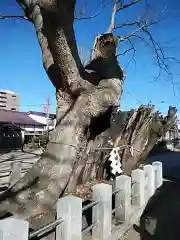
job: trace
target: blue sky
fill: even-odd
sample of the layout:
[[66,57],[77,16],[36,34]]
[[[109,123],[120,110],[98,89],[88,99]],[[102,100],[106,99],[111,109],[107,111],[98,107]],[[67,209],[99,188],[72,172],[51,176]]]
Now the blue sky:
[[[21,111],[35,110],[42,111],[43,107],[42,104],[45,103],[47,95],[51,98],[53,113],[55,110],[55,91],[48,78],[43,68],[42,64],[41,53],[34,29],[31,23],[21,20],[14,21],[12,20],[0,20],[0,27],[0,89],[7,89],[19,93],[21,98]],[[174,105],[180,110],[180,84],[180,67],[174,62],[170,64],[173,75],[173,81],[176,82],[174,89],[171,80],[167,78],[166,74],[162,73],[159,80],[153,80],[158,73],[158,69],[153,62],[153,54],[152,50],[146,48],[141,42],[136,40],[135,43],[137,49],[135,58],[136,64],[132,61],[128,64],[132,57],[132,52],[127,53],[119,58],[119,62],[126,71],[127,75],[121,102],[121,109],[127,109],[134,108],[141,104],[146,104],[151,101],[155,105],[157,109],[164,113],[167,111],[169,105]],[[152,17],[155,11],[159,12],[163,9],[167,8],[168,18],[163,21],[158,25],[151,28],[151,31],[155,39],[165,47],[167,56],[172,56],[180,59],[180,44],[178,40],[180,37],[179,20],[176,16],[180,10],[180,3],[176,0],[159,0],[157,4],[155,0],[149,0],[153,9]],[[105,32],[108,26],[109,22],[111,8],[109,7],[104,9],[98,17],[90,20],[79,21],[75,21],[75,31],[78,46],[83,49],[82,54],[86,57],[93,44],[94,38],[97,34]],[[117,22],[120,23],[134,19],[138,16],[143,13],[143,5],[139,5],[121,12],[116,18]],[[22,12],[14,0],[7,0],[0,4],[0,14],[17,14]],[[88,8],[87,15],[97,11],[99,4],[98,0],[88,0],[87,3]],[[122,43],[119,48],[119,52],[124,52],[128,47],[127,43]],[[81,7],[84,2],[83,0],[79,0],[77,7]],[[118,31],[117,34],[121,35],[125,34],[125,31]]]

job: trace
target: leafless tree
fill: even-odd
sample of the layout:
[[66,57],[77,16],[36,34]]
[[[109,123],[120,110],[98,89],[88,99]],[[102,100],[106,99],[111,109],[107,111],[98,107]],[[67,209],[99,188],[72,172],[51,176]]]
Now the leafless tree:
[[[104,175],[103,170],[103,161],[100,157],[94,164],[93,157],[97,149],[101,147],[103,142],[106,137],[106,130],[109,126],[110,117],[112,110],[119,105],[125,79],[125,73],[117,61],[117,48],[122,42],[127,41],[131,47],[118,54],[123,55],[132,50],[135,56],[136,48],[132,40],[134,37],[140,39],[155,52],[157,64],[169,74],[169,70],[164,53],[158,43],[154,39],[150,32],[150,28],[157,23],[162,13],[159,14],[156,19],[146,19],[146,13],[132,22],[116,23],[115,16],[125,10],[127,10],[140,4],[145,4],[145,7],[149,8],[148,4],[142,0],[133,0],[129,1],[119,0],[113,0],[109,3],[112,8],[111,21],[106,33],[99,35],[95,38],[91,59],[85,67],[83,66],[79,56],[73,27],[74,19],[85,19],[95,17],[99,14],[99,10],[95,15],[89,16],[85,16],[84,12],[75,17],[76,0],[17,0],[24,12],[24,16],[7,16],[1,15],[0,19],[15,18],[24,19],[30,21],[34,26],[42,52],[43,66],[49,78],[56,90],[57,108],[56,112],[57,122],[56,127],[51,135],[49,143],[45,152],[40,159],[30,170],[27,174],[1,196],[0,212],[3,213],[9,212],[22,218],[29,219],[32,228],[36,229],[45,222],[50,220],[54,215],[53,209],[58,198],[67,192],[72,192],[77,185],[90,181],[95,178],[102,179]],[[117,35],[117,29],[129,28],[132,30],[126,35]],[[147,127],[149,123],[148,119],[152,119],[152,109],[146,118]],[[135,114],[130,118],[132,123],[137,119],[139,119],[139,115]],[[145,145],[146,139],[142,141],[138,138],[140,148]],[[132,138],[127,137],[127,132],[123,132],[124,136],[128,139],[127,146]],[[108,5],[102,0],[100,10]],[[118,138],[115,144],[120,143]],[[142,133],[147,129],[143,127]],[[148,40],[144,36],[148,36]]]

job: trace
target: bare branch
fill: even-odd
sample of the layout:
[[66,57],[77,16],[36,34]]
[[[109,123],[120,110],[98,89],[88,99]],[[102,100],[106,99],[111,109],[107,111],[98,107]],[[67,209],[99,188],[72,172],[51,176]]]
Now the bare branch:
[[[104,5],[104,0],[102,0],[101,3],[100,7],[99,8],[96,13],[93,14],[89,16],[82,16],[85,12],[85,10],[80,13],[79,16],[77,15],[74,16],[74,19],[77,20],[86,20],[94,18],[98,16],[103,8],[107,7],[109,7]],[[21,15],[0,15],[0,20],[9,19],[7,18],[12,19],[10,18],[23,19],[27,20],[29,19],[25,16]],[[19,1],[17,0],[17,1],[22,8],[25,8],[23,4],[22,5],[21,1]]]
[[77,20],[87,20],[97,17],[100,13],[100,9],[99,11],[92,15],[88,16],[80,16],[82,17],[78,16],[75,16],[74,19]]
[[[134,38],[133,37],[140,39],[143,43],[144,41],[145,46],[152,50],[155,55],[155,59],[154,57],[155,62],[158,67],[158,73],[156,77],[155,76],[155,80],[159,79],[159,78],[161,74],[161,70],[165,72],[168,76],[173,86],[173,92],[174,90],[174,84],[170,67],[168,63],[168,61],[173,61],[177,63],[178,64],[180,64],[180,61],[177,59],[173,57],[168,56],[167,58],[166,55],[164,48],[153,38],[153,37],[151,33],[148,28],[142,28],[142,30],[145,34],[144,36],[140,36],[135,34],[130,37]],[[148,38],[148,40],[145,40],[146,35]]]
[[119,53],[117,56],[117,57],[120,56],[124,55],[130,51],[135,49],[132,47],[128,49],[123,52],[124,53]]
[[[151,20],[147,21],[145,18],[147,13],[150,8],[150,6],[146,3],[147,8],[148,8],[143,16],[139,17],[137,20],[130,22],[126,22],[119,24],[115,24],[115,17],[116,13],[120,10],[128,7],[140,2],[141,0],[135,0],[127,4],[124,4],[124,1],[116,0],[114,0],[114,6],[112,11],[111,20],[110,27],[109,25],[108,31],[112,32],[114,30],[120,29],[126,27],[138,27],[126,36],[122,36],[118,39],[121,41],[127,40],[128,39],[132,37],[132,35],[134,35],[141,31],[144,27],[144,29],[148,28],[153,25],[158,23],[160,20],[160,16],[162,21],[162,16],[166,10],[166,8],[161,11],[158,15],[156,19]],[[120,4],[119,8],[118,5],[118,4]]]
[[172,76],[172,72],[171,74],[169,67],[166,63],[165,60],[165,56],[162,48],[159,44],[159,43],[155,41],[155,40],[152,36],[150,32],[147,28],[145,30],[143,27],[143,30],[148,36],[152,44],[154,52],[155,52],[156,58],[158,65],[160,68],[161,69],[165,71],[169,76]]
[[133,50],[132,58],[129,60],[126,66],[126,69],[133,60],[135,67],[136,69],[136,60],[135,59],[136,49],[133,43],[129,38],[128,41],[131,46],[131,47]]
[[[114,3],[112,11],[110,24],[108,28],[107,33],[113,32],[112,31],[120,28],[134,26],[138,26],[138,29],[137,29],[131,33],[134,34],[141,30],[144,27],[149,27],[151,25],[156,23],[158,21],[153,21],[150,23],[149,23],[145,21],[140,18],[138,20],[127,23],[129,22],[127,22],[120,24],[115,24],[115,17],[117,12],[121,10],[129,7],[143,0],[135,0],[127,4],[124,4],[124,1],[121,2],[120,0],[113,0]],[[128,35],[128,38],[126,37],[122,37],[121,40],[125,40],[127,39],[130,37]],[[120,6],[118,8],[118,5],[120,2]]]
[[[34,25],[42,52],[43,60],[43,64],[46,71],[50,79],[53,84],[58,90],[60,89],[68,95],[72,97],[78,92],[83,90],[85,86],[89,86],[88,81],[82,80],[82,75],[84,74],[84,70],[80,60],[75,39],[74,31],[73,26],[75,1],[72,0],[67,2],[61,1],[58,4],[60,5],[53,5],[54,2],[49,1],[50,5],[46,5],[46,1],[40,1],[41,4],[37,4],[36,0],[17,0],[17,1],[23,9],[26,15],[27,19],[31,21]],[[63,17],[60,20],[58,16],[62,13]],[[49,8],[51,4],[53,8]],[[86,73],[86,75],[87,79],[89,78]],[[65,14],[66,11],[69,14]]]
[[29,19],[25,16],[21,15],[0,15],[0,20],[13,19],[27,20]]
[[126,4],[122,4],[124,3],[120,4],[120,6],[121,7],[117,8],[117,12],[121,10],[125,9],[132,6],[133,5],[134,5],[142,1],[143,0],[133,0],[133,1]]
[[140,24],[139,23],[138,21],[134,21],[132,22],[128,22],[130,23],[126,22],[121,24],[114,25],[114,29],[117,29],[125,27],[130,27],[136,25]]
[[[35,4],[36,5],[31,5],[33,4],[33,0],[32,1],[24,0],[20,0],[22,1],[17,1],[22,8],[23,8],[25,12],[29,12],[31,16],[28,16],[25,18],[31,21],[32,21],[36,29],[37,35],[42,52],[43,60],[43,65],[53,85],[56,86],[57,83],[55,82],[54,77],[51,72],[52,69],[54,65],[54,61],[51,53],[49,49],[49,47],[46,36],[44,34],[42,29],[43,27],[43,22],[42,15],[40,11],[40,8]],[[31,9],[31,11],[28,10]]]
[[77,15],[73,18],[76,20],[88,20],[96,17],[100,14],[102,9],[106,7],[108,7],[104,5],[104,2],[106,1],[102,0],[99,8],[96,13],[93,14],[89,16],[83,16],[83,14],[84,14],[86,10],[82,11],[79,15],[80,16]]
[[[118,27],[115,27],[115,17],[117,12],[121,10],[129,7],[143,0],[134,0],[131,2],[127,4],[124,4],[122,0],[122,2],[118,0],[113,0],[114,3],[111,16],[110,24],[107,30],[107,33],[110,33],[116,28]],[[121,2],[119,7],[118,8],[118,3]]]
[[[110,24],[107,30],[107,33],[111,33],[116,27],[117,29],[117,25],[115,28],[115,17],[117,12],[121,10],[129,7],[143,0],[134,0],[131,2],[127,4],[124,4],[124,1],[117,0],[113,0],[114,3],[111,16]],[[120,2],[120,6],[118,7],[119,2]],[[126,25],[127,27],[128,25],[128,24]],[[125,26],[125,24],[123,25]]]
[[[81,72],[83,68],[78,54],[74,31],[73,26],[74,16],[75,0],[69,0],[68,2],[64,1],[48,1],[48,5],[46,1],[39,1],[38,6],[34,0],[35,4],[27,7],[28,13],[29,13],[27,17],[33,22],[37,31],[41,30],[42,33],[46,38],[53,60],[57,67],[58,71],[61,75],[59,81],[63,80],[64,82],[63,84],[67,92],[74,94],[80,86]],[[35,21],[40,21],[40,17],[41,19],[41,26],[37,25]],[[37,15],[37,11],[40,13]],[[61,18],[58,17],[61,16]],[[43,23],[42,21],[43,17]]]
[[136,21],[128,23],[124,23],[120,25],[116,25],[115,28],[116,29],[121,28],[125,26],[132,26],[137,25],[138,28],[136,29],[126,36],[119,36],[119,41],[122,41],[120,42],[133,38],[135,35],[136,37],[136,34],[145,29],[147,29],[151,26],[157,23],[157,20],[155,20],[151,22],[144,22],[146,21],[140,22]]
[[111,33],[113,31],[115,23],[115,17],[117,10],[117,8],[118,0],[114,0],[114,4],[112,12],[110,24],[107,30],[107,33]]

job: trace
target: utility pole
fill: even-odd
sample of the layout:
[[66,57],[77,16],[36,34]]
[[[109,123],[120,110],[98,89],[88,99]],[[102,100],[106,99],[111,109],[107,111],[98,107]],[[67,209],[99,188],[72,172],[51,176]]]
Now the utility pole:
[[47,133],[46,131],[47,136],[49,136],[49,121],[50,109],[51,103],[50,104],[50,99],[49,95],[46,99],[46,104],[43,105],[44,110],[46,114],[46,120],[47,130],[46,128]]

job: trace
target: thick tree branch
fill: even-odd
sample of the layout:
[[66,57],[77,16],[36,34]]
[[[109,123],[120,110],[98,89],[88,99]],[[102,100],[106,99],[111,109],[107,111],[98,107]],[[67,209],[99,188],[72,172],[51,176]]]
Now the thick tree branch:
[[[69,93],[66,84],[63,80],[64,80],[61,75],[58,66],[55,62],[51,53],[48,41],[43,29],[44,27],[44,23],[42,15],[39,7],[36,3],[36,1],[31,1],[23,0],[18,2],[20,5],[24,10],[24,11],[27,16],[26,18],[30,20],[34,25],[39,43],[41,48],[43,60],[43,65],[46,72],[50,80],[56,89],[57,107],[57,120],[61,119],[63,117],[70,107],[73,101],[70,94]],[[61,106],[61,109],[58,107]]]
[[68,1],[62,0],[58,2],[51,1],[45,2],[47,1],[41,1],[37,2],[33,0],[28,1],[26,0],[21,0],[20,3],[23,8],[26,15],[30,21],[32,21],[35,27],[42,51],[43,55],[43,62],[46,70],[46,72],[48,68],[48,75],[52,75],[51,81],[56,88],[60,88],[69,95],[73,95],[80,91],[89,85],[88,81],[83,81],[81,76],[84,72],[78,53],[75,39],[73,26],[74,16],[75,0]]
[[110,24],[110,25],[107,30],[107,33],[111,33],[113,31],[115,24],[115,17],[118,7],[118,0],[114,0],[114,3],[111,17]]
[[[72,191],[78,180],[77,177],[80,175],[73,175],[79,168],[82,169],[86,162],[87,161],[81,161],[81,154],[85,152],[88,141],[85,133],[89,127],[92,120],[105,112],[112,106],[117,106],[121,96],[124,79],[124,73],[120,67],[114,54],[110,55],[108,50],[105,52],[110,56],[104,59],[102,58],[98,61],[101,61],[104,73],[103,72],[104,79],[96,86],[82,93],[76,100],[72,108],[55,128],[46,151],[41,158],[20,181],[6,191],[1,197],[0,212],[5,211],[10,212],[14,215],[30,221],[30,226],[36,230],[46,222],[51,220],[52,214],[45,219],[45,214],[52,211],[59,196],[63,195],[65,190]],[[99,36],[100,44],[97,43],[98,49],[98,54],[104,38],[108,37],[107,42],[110,38],[109,36]],[[103,47],[103,55],[105,51]],[[74,180],[72,185],[71,180]],[[111,34],[111,36],[113,42],[113,37]]]
[[42,15],[40,9],[38,5],[33,5],[34,1],[31,1],[24,0],[20,1],[17,1],[23,9],[27,16],[21,16],[13,15],[5,16],[1,16],[0,19],[7,19],[11,18],[18,19],[23,19],[30,20],[34,24],[37,36],[40,46],[42,52],[43,64],[45,70],[50,80],[56,89],[57,109],[56,115],[57,117],[57,121],[59,121],[65,114],[69,109],[73,101],[73,100],[68,92],[66,88],[66,86],[61,77],[57,64],[54,63],[54,60],[51,53],[48,42],[43,30],[43,20]]
[[[64,20],[60,22],[58,18],[59,12],[57,6],[53,6],[56,7],[55,17],[51,11],[49,13],[44,9],[40,9],[40,5],[47,3],[45,1],[41,1],[37,5],[37,1],[31,0],[17,0],[17,1],[23,9],[26,16],[1,16],[1,19],[11,18],[15,18],[28,19],[34,24],[35,28],[42,52],[43,60],[43,64],[46,71],[50,79],[54,86],[58,88],[62,88],[70,94],[70,90],[78,91],[75,88],[82,88],[83,84],[80,77],[80,71],[83,71],[79,57],[75,40],[73,27],[74,11],[71,7],[67,10],[68,14],[64,14]],[[58,37],[54,45],[54,41],[53,37],[58,35],[57,31],[61,29],[61,33]],[[65,1],[61,1],[60,4],[63,5],[63,4],[68,5]],[[56,22],[55,26],[52,29],[52,21]],[[59,7],[60,11],[62,11],[63,6]],[[58,63],[58,58],[61,59],[61,63]],[[63,47],[58,50],[57,46]],[[57,52],[63,53],[58,55]],[[70,10],[71,12],[71,20],[70,17]],[[42,15],[43,10],[45,14]],[[62,39],[59,38],[61,34]],[[59,44],[61,40],[62,44]]]
[[36,4],[34,3],[37,1],[31,0],[32,1],[24,0],[17,0],[17,1],[23,9],[25,13],[26,16],[22,17],[29,20],[34,24],[37,36],[42,52],[43,61],[43,65],[53,85],[56,86],[57,83],[55,82],[54,75],[54,73],[52,77],[52,68],[54,64],[54,61],[51,53],[49,49],[49,47],[46,36],[44,35],[43,28],[43,21],[42,14],[41,14],[39,6]]
[[[123,9],[127,8],[143,0],[133,0],[132,2],[125,4],[124,5],[124,1],[117,0],[113,0],[114,3],[113,6],[111,17],[110,24],[107,30],[107,33],[111,33],[115,28],[115,19],[117,12],[118,12]],[[118,6],[119,5],[121,6]]]
[[[59,6],[53,6],[51,1],[49,1],[50,5],[46,6],[46,1],[39,1],[40,4],[33,0],[21,0],[17,1],[23,9],[25,13],[26,17],[25,18],[30,20],[34,25],[41,49],[42,50],[43,62],[44,67],[52,83],[56,87],[57,109],[57,122],[61,119],[70,108],[73,101],[73,95],[91,86],[91,81],[90,77],[88,73],[84,74],[84,73],[77,51],[76,41],[75,40],[73,27],[74,13],[75,2],[73,1],[68,3],[63,0],[59,2]],[[82,81],[81,75],[87,79]],[[49,9],[49,7],[53,7]]]
[[77,92],[80,86],[81,73],[83,69],[78,53],[77,47],[75,39],[73,26],[74,16],[75,1],[69,1],[61,0],[57,4],[53,1],[49,1],[47,5],[45,1],[40,1],[40,8],[43,18],[43,24],[45,35],[46,35],[53,58],[57,65],[61,75],[61,77],[66,83],[68,87],[72,93]]

